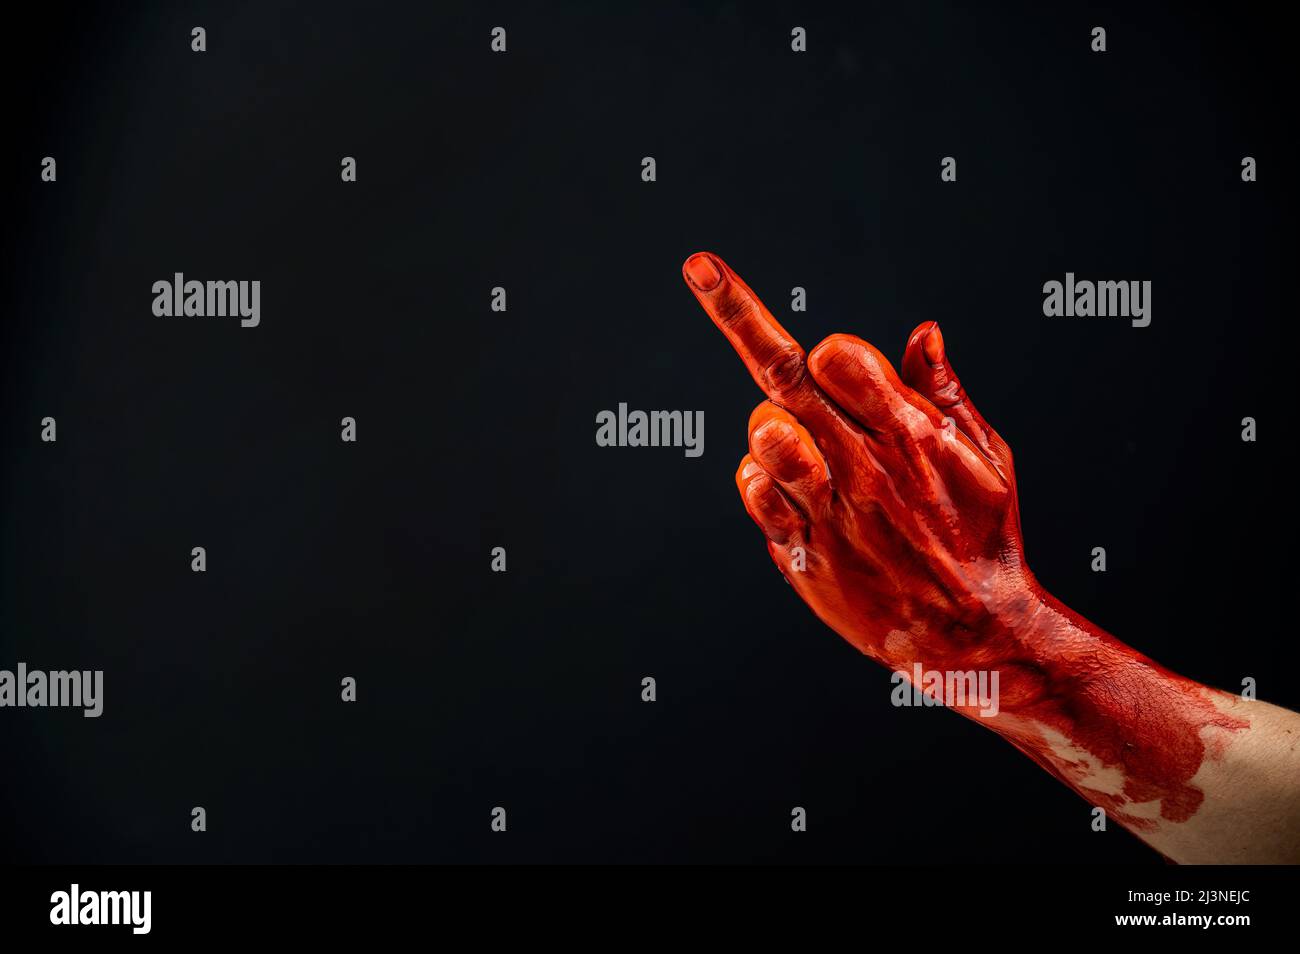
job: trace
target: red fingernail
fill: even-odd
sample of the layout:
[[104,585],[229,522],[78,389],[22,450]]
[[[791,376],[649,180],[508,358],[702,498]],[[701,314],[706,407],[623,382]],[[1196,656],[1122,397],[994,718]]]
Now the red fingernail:
[[937,365],[942,362],[944,355],[944,348],[943,337],[936,322],[931,329],[927,332],[923,340],[923,348],[927,359],[931,365]]
[[700,253],[687,260],[685,267],[685,271],[692,282],[703,291],[710,291],[718,286],[722,279],[722,274],[709,255]]

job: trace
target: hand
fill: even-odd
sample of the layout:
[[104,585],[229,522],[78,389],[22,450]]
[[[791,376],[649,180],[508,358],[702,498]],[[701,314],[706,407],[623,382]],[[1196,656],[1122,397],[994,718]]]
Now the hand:
[[807,355],[720,258],[702,253],[688,260],[684,269],[689,286],[769,397],[755,409],[749,421],[749,451],[735,476],[747,511],[764,532],[772,559],[816,614],[861,651],[892,667],[909,670],[915,661],[943,669],[966,669],[973,660],[1009,662],[1024,655],[1000,621],[1038,603],[1037,587],[1023,562],[1013,463],[1010,449],[973,407],[949,363],[937,324],[926,321],[909,336],[900,376],[877,348],[854,336],[833,334]]
[[1173,674],[1070,610],[1043,590],[1024,561],[1012,452],[974,407],[952,369],[938,325],[927,321],[912,332],[904,352],[901,377],[877,349],[852,335],[832,335],[806,354],[740,278],[716,255],[696,253],[682,266],[686,282],[768,397],[750,416],[749,449],[735,476],[745,507],[765,535],[773,561],[816,614],[862,652],[897,671],[993,672],[1000,677],[998,712],[990,718],[978,702],[954,706],[1002,735],[1105,813],[1177,861],[1263,861],[1300,859],[1300,758],[1293,740],[1300,731],[1300,715],[1262,703],[1248,702]]

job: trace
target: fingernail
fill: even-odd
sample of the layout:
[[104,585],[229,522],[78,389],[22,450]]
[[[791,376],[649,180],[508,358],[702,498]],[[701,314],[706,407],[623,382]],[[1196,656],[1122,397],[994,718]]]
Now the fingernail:
[[722,279],[722,274],[709,255],[700,252],[686,261],[685,270],[692,283],[704,291],[711,291],[719,285]]
[[927,359],[931,365],[937,365],[942,362],[944,355],[944,346],[942,334],[936,322],[931,329],[927,332],[923,340],[923,348]]

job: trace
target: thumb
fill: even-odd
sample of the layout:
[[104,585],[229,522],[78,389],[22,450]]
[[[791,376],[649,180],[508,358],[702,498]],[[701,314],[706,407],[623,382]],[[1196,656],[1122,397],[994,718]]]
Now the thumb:
[[901,377],[904,383],[931,402],[941,413],[953,419],[958,427],[988,458],[1002,469],[1004,477],[1013,479],[1011,453],[1006,444],[986,422],[970,400],[949,361],[942,334],[936,321],[927,321],[918,326],[909,337],[901,367]]

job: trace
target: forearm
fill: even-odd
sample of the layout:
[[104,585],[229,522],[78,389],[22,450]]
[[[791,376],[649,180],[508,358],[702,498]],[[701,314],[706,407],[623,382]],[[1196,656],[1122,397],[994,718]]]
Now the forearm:
[[1013,652],[1002,663],[1000,712],[985,722],[1085,798],[1172,860],[1184,863],[1300,862],[1300,714],[1205,687],[1163,668],[1045,595],[1018,617]]

